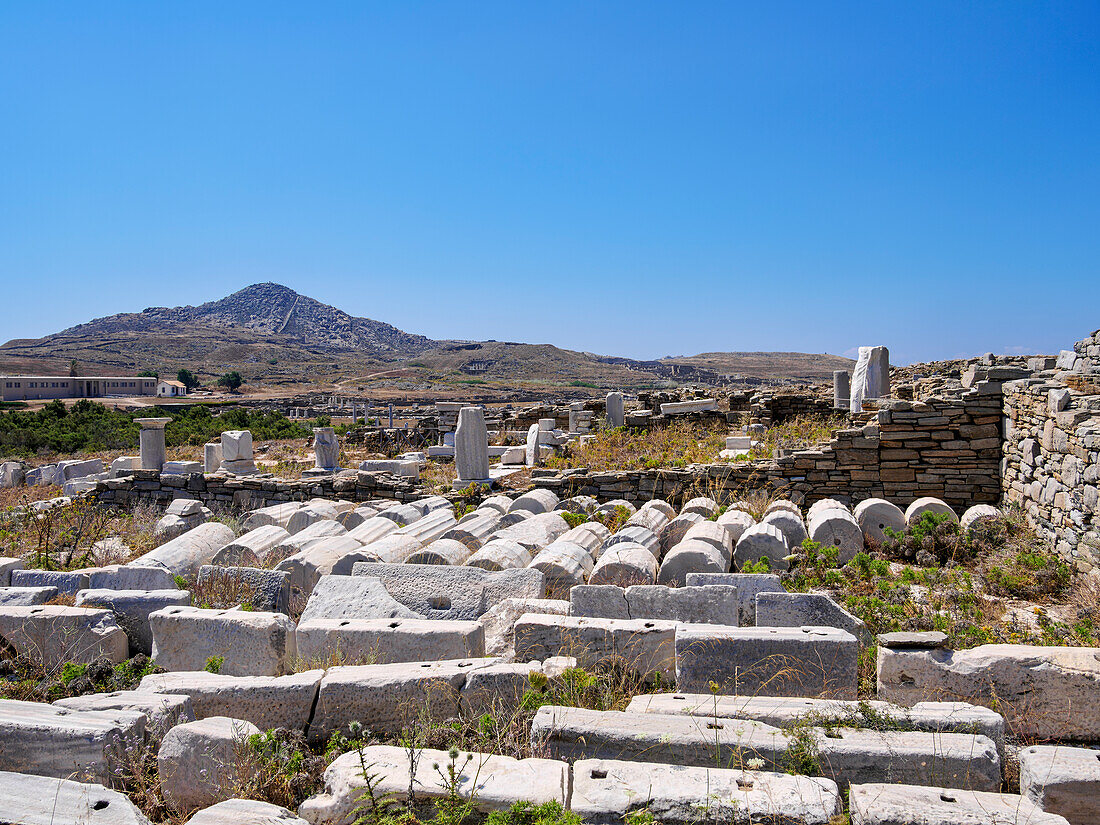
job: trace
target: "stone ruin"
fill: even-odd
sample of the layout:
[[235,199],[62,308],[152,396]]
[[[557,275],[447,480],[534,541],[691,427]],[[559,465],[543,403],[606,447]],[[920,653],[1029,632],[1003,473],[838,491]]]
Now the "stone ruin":
[[[169,808],[190,823],[349,823],[366,789],[362,764],[370,764],[375,790],[430,801],[449,792],[435,765],[447,765],[448,754],[425,747],[414,764],[396,739],[413,715],[427,725],[515,712],[533,685],[561,685],[573,668],[615,667],[660,688],[637,694],[620,711],[545,704],[530,719],[531,759],[481,752],[458,764],[459,788],[482,814],[521,802],[557,802],[589,823],[618,823],[640,811],[671,825],[702,821],[815,823],[965,825],[1100,823],[1100,649],[1006,644],[951,650],[940,632],[871,635],[861,621],[824,593],[786,592],[777,573],[741,572],[745,564],[765,557],[780,572],[804,538],[837,548],[843,561],[931,511],[958,521],[963,533],[1015,502],[1053,545],[1085,571],[1095,563],[1100,432],[1100,332],[1051,364],[971,364],[959,379],[937,379],[935,393],[873,400],[865,386],[854,428],[838,431],[831,444],[768,462],[765,482],[789,491],[756,517],[740,502],[682,494],[699,472],[688,467],[675,492],[657,477],[546,474],[522,495],[487,495],[459,518],[448,497],[423,495],[410,478],[369,472],[333,473],[328,435],[317,440],[318,477],[290,485],[225,472],[224,464],[251,461],[251,440],[228,432],[219,444],[221,473],[171,473],[134,464],[93,482],[100,500],[126,503],[145,497],[169,505],[157,529],[168,540],[128,564],[63,572],[26,569],[23,559],[0,558],[0,649],[48,668],[150,655],[162,671],[145,676],[135,690],[81,695],[51,703],[0,700],[0,822],[148,823],[117,783],[121,760],[136,747],[152,749]],[[245,737],[279,727],[319,746],[355,723],[381,742],[336,758],[326,769],[322,788],[293,811],[233,796],[228,769]],[[488,466],[484,416],[459,412],[454,447],[461,480],[482,481]],[[246,610],[195,607],[191,592],[214,580],[247,584]],[[252,503],[240,535],[210,517],[214,503]],[[534,421],[524,451],[538,459],[560,436],[551,422]],[[873,697],[860,699],[860,658],[876,645]],[[813,755],[816,776],[788,773],[792,747]],[[710,399],[677,406],[656,415],[709,415]],[[574,515],[623,514],[616,530]],[[156,451],[156,425],[142,441],[142,462]],[[754,438],[748,425],[726,447],[738,451]],[[823,403],[841,404],[842,380]],[[6,481],[23,468],[3,466]]]

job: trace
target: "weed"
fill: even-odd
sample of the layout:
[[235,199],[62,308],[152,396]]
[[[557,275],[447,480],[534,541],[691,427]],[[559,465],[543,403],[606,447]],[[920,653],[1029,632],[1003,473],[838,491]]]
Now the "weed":
[[219,674],[224,663],[224,657],[222,656],[213,655],[207,659],[204,665],[204,671],[214,674]]

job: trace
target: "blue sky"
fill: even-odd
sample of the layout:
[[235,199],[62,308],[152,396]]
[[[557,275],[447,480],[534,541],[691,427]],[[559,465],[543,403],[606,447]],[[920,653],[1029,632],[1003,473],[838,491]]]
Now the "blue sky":
[[35,337],[105,314],[213,300],[255,281],[278,281],[329,304],[430,336],[546,342],[577,349],[645,358],[726,349],[846,353],[861,344],[887,344],[896,363],[995,352],[1055,352],[1100,326],[1100,3],[631,3],[3,3],[0,20],[0,339]]

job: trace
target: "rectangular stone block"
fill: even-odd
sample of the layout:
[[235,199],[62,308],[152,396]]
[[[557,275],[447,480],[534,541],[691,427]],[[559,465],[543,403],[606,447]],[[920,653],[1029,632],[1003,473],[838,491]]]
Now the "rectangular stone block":
[[574,765],[571,810],[591,825],[621,825],[630,813],[645,811],[657,822],[667,825],[696,825],[701,822],[778,823],[785,825],[828,825],[842,811],[839,791],[831,780],[752,771],[645,764],[614,760],[583,760]]
[[169,607],[149,614],[153,638],[153,656],[158,665],[170,671],[202,671],[213,657],[221,658],[220,673],[232,676],[275,676],[290,672],[296,659],[295,625],[286,615],[269,612],[234,610],[213,610],[190,607]]
[[755,624],[755,610],[756,596],[763,592],[786,592],[781,583],[779,575],[773,574],[709,573],[688,573],[684,583],[687,587],[720,585],[736,587],[737,591],[737,603],[738,627],[751,626]]
[[1000,758],[993,741],[975,734],[808,727],[795,731],[776,728],[763,723],[735,718],[627,713],[552,706],[542,706],[532,722],[532,747],[544,747],[551,756],[562,759],[611,758],[695,766],[742,767],[748,759],[760,759],[767,770],[787,770],[791,746],[810,751],[819,771],[843,788],[854,782],[899,781],[922,785],[936,784],[990,791],[1001,787]]
[[676,676],[676,623],[654,620],[623,620],[527,614],[515,623],[515,656],[518,661],[541,661],[553,656],[574,656],[582,667],[601,663],[615,663],[643,675],[656,674],[670,681]]
[[717,625],[681,625],[676,637],[677,684],[682,691],[690,693],[710,692],[710,682],[717,683],[719,693],[820,698],[854,698],[857,691],[858,640],[849,633],[834,628],[814,627],[792,628],[733,628]]
[[151,825],[149,821],[127,797],[98,783],[86,783],[14,772],[0,771],[0,822],[18,823],[22,825]]
[[605,585],[579,585],[570,590],[571,615],[595,618],[644,619],[697,623],[738,625],[738,594],[736,588],[726,585],[711,585],[704,587],[684,587],[672,588],[662,585],[638,585],[622,588]]
[[399,618],[389,619],[329,619],[321,618],[301,622],[296,629],[298,655],[306,662],[342,661],[355,662],[369,661],[379,664],[484,657],[484,630],[479,622]]
[[308,725],[324,671],[312,670],[283,676],[232,676],[195,671],[154,674],[144,677],[139,687],[140,691],[189,697],[195,718],[200,719],[218,716],[245,720],[264,730],[280,727],[304,731]]
[[1019,752],[1021,795],[1046,812],[1062,815],[1071,823],[1100,823],[1100,751],[1083,748],[1046,745],[1029,747]]
[[122,663],[128,656],[128,640],[125,632],[118,624],[110,611],[57,605],[26,606],[9,606],[0,608],[0,641],[32,661],[50,669],[58,667],[65,662],[88,663],[100,657],[106,657],[113,663]]
[[984,645],[967,650],[878,648],[878,696],[905,705],[926,700],[965,701],[994,707],[1003,714],[1010,730],[1020,736],[1043,740],[1096,741],[1100,735],[1100,649],[1046,646],[1008,645]]
[[112,783],[114,769],[122,765],[123,753],[127,747],[135,747],[142,742],[146,721],[145,714],[129,711],[76,711],[44,703],[0,700],[0,770],[59,778],[84,777],[103,783]]
[[851,825],[979,825],[1070,825],[1062,816],[1042,812],[1029,801],[1017,795],[934,787],[919,787],[901,784],[870,783],[851,786],[849,798]]

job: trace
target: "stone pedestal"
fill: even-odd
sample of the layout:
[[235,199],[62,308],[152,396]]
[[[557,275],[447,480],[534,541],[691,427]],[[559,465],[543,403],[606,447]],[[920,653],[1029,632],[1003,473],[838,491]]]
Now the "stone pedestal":
[[489,477],[488,437],[483,408],[477,407],[464,407],[460,410],[454,439],[456,467],[459,481],[486,481]]
[[321,470],[333,472],[339,469],[339,444],[332,427],[313,428],[315,443],[315,470]]
[[172,420],[169,418],[143,418],[134,420],[142,427],[139,434],[141,469],[161,471],[166,459],[165,432],[165,426]]
[[540,453],[540,429],[538,424],[533,424],[529,427],[526,443],[526,464],[530,467],[539,466],[541,458]]
[[844,370],[833,371],[834,397],[834,409],[849,409],[850,405],[850,375],[848,371]]
[[606,415],[607,425],[612,428],[621,427],[625,425],[625,420],[624,401],[623,394],[619,392],[612,392],[607,395],[606,400]]
[[257,473],[253,458],[253,449],[252,436],[249,431],[226,431],[221,434],[222,468],[229,472],[237,474],[253,474]]

